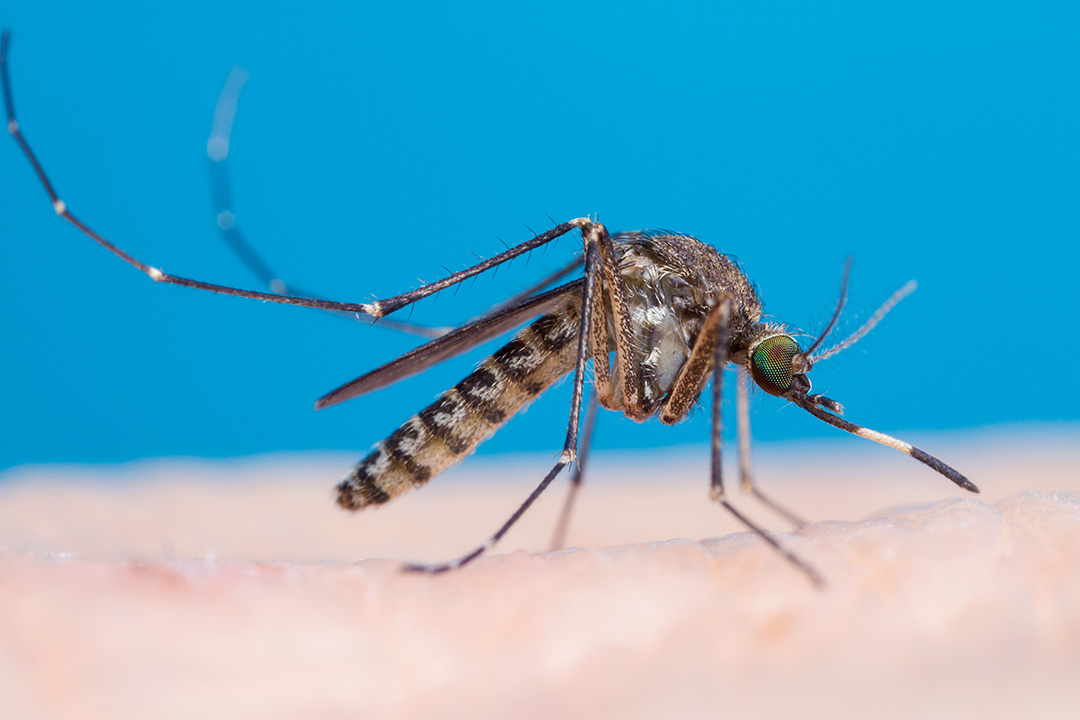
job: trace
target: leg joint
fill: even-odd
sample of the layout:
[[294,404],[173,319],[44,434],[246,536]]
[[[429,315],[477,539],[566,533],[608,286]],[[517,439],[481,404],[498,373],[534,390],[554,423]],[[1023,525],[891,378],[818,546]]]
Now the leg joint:
[[594,222],[590,217],[581,217],[570,221],[569,224],[580,229],[582,235],[586,243],[599,243],[601,239],[608,236],[606,228],[602,223]]

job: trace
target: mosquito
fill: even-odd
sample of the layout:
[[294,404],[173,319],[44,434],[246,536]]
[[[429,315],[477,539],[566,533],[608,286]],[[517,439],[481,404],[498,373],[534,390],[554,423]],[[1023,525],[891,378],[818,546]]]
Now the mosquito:
[[[487,541],[461,557],[443,563],[406,565],[407,570],[437,574],[464,566],[493,547],[569,464],[578,467],[555,534],[559,545],[581,480],[584,451],[579,457],[579,423],[584,403],[587,366],[592,363],[593,386],[582,449],[587,448],[597,405],[641,422],[654,418],[669,426],[686,419],[712,381],[710,497],[818,585],[823,584],[818,572],[731,504],[723,486],[721,394],[725,367],[735,365],[741,485],[799,527],[805,522],[759,490],[750,471],[749,385],[787,401],[836,428],[904,452],[971,493],[979,489],[951,466],[911,444],[844,419],[841,403],[811,391],[809,373],[816,362],[839,353],[862,338],[915,286],[910,282],[895,293],[853,334],[830,348],[820,349],[838,322],[846,299],[851,260],[844,265],[839,300],[825,329],[804,349],[785,324],[764,321],[762,303],[755,288],[734,260],[691,235],[659,230],[612,232],[591,216],[571,219],[477,264],[397,296],[365,303],[340,302],[300,293],[251,291],[168,274],[126,253],[72,214],[54,188],[19,128],[13,104],[7,59],[10,39],[5,31],[0,54],[7,127],[39,177],[56,213],[121,260],[158,282],[234,296],[364,316],[375,321],[571,233],[580,234],[583,252],[559,272],[567,275],[582,266],[582,276],[547,290],[553,279],[455,329],[440,334],[419,347],[327,393],[314,404],[317,410],[376,391],[516,329],[513,337],[464,378],[374,447],[336,487],[338,505],[352,512],[383,504],[425,483],[472,452],[524,407],[563,377],[573,374],[572,397],[564,444],[557,461],[520,506]],[[274,285],[267,275],[272,290],[288,290],[284,284]]]

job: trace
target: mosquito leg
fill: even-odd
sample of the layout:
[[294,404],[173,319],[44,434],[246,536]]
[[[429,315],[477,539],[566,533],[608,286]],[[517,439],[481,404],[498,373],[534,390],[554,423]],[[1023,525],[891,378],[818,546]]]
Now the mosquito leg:
[[728,360],[729,324],[732,302],[730,297],[722,297],[713,308],[713,324],[715,335],[712,341],[713,365],[712,410],[710,492],[712,499],[719,502],[733,512],[726,500],[723,487],[722,468],[722,387],[723,373]]
[[660,409],[660,420],[665,424],[674,424],[686,416],[700,395],[702,387],[711,372],[713,380],[711,477],[710,496],[732,514],[736,519],[774,548],[786,559],[806,574],[815,585],[820,586],[824,583],[816,571],[730,504],[723,489],[722,462],[722,383],[723,371],[728,359],[729,335],[729,323],[732,299],[728,296],[721,296],[708,314],[688,358],[667,399]]
[[[234,207],[229,158],[232,129],[240,96],[249,74],[237,65],[230,72],[215,105],[213,124],[207,143],[207,155],[209,163],[212,200],[217,228],[224,242],[253,275],[276,294],[320,298],[325,296],[305,290],[285,281],[258,252],[241,230]],[[581,266],[584,258],[580,256],[535,284],[493,307],[489,313],[503,309],[543,291]],[[430,339],[441,337],[454,328],[447,327],[427,327],[410,323],[384,319],[379,326]],[[369,317],[342,313],[346,317],[375,324]]]
[[577,451],[579,418],[583,395],[586,364],[589,358],[589,336],[590,314],[587,310],[590,306],[599,274],[596,267],[598,259],[598,235],[607,233],[603,226],[590,223],[582,229],[585,240],[585,274],[579,328],[571,410],[563,450],[558,461],[523,503],[499,529],[483,544],[465,555],[447,562],[435,564],[408,564],[403,569],[410,572],[440,573],[459,568],[478,557],[495,545],[513,526],[565,467],[576,459]]
[[582,436],[580,449],[571,479],[570,487],[562,508],[549,550],[551,552],[562,549],[565,545],[565,541],[569,525],[569,521],[583,478],[597,419],[599,405],[594,392],[589,402]]
[[238,66],[233,66],[215,104],[212,126],[206,149],[209,166],[211,197],[218,229],[225,243],[251,273],[273,292],[280,294],[311,295],[298,289],[292,291],[246,239],[236,220],[228,159],[231,142],[231,133],[241,93],[249,77],[248,72]]
[[393,297],[367,304],[365,312],[377,318],[381,318],[406,306],[477,275],[540,247],[577,228],[584,228],[593,225],[588,218],[578,218],[561,224],[522,243],[466,269],[452,274],[440,280],[426,284],[415,290]]
[[0,74],[2,81],[8,130],[22,150],[36,173],[51,201],[55,212],[97,243],[122,260],[147,275],[155,281],[184,286],[230,295],[280,303],[371,314],[367,304],[336,303],[312,299],[278,295],[238,289],[170,275],[135,258],[101,236],[68,210],[65,202],[61,200],[41,164],[33,152],[19,127],[13,102],[7,59],[10,42],[10,33],[4,32],[0,41]]
[[[615,403],[627,416],[634,420],[642,421],[652,415],[652,408],[646,408],[640,363],[635,360],[636,341],[632,319],[629,310],[630,291],[619,271],[619,264],[612,241],[605,231],[600,242],[600,246],[604,275],[604,296],[610,306],[610,312],[613,320],[616,351],[614,382],[618,389]],[[602,363],[606,371],[607,362],[605,351]],[[603,393],[600,398],[603,405],[605,399]],[[594,368],[597,362],[594,357]]]
[[750,420],[749,407],[749,391],[747,382],[747,372],[741,364],[736,371],[736,408],[737,434],[739,445],[740,477],[742,488],[747,491],[751,491],[753,487]]
[[580,218],[559,225],[516,246],[466,269],[412,291],[385,300],[368,303],[346,303],[301,296],[285,295],[240,289],[168,274],[157,268],[144,263],[109,241],[68,210],[67,205],[59,196],[19,127],[13,101],[7,59],[11,36],[5,32],[0,40],[0,67],[7,120],[7,129],[20,147],[36,173],[51,201],[55,212],[98,244],[126,263],[158,282],[193,288],[238,297],[261,300],[282,304],[358,313],[380,318],[419,300],[463,281],[537,248],[575,229],[593,225],[587,218]]
[[[235,211],[229,162],[232,129],[240,96],[249,74],[237,65],[230,71],[215,105],[212,127],[207,142],[207,153],[211,194],[216,226],[224,243],[249,271],[256,278],[274,294],[324,299],[323,295],[305,290],[291,283],[286,283],[255,248],[242,231]],[[440,337],[450,331],[451,327],[427,327],[411,323],[388,320],[378,324],[384,328],[428,339]],[[371,324],[376,324],[369,316],[352,313],[335,313],[345,318]]]
[[720,313],[724,311],[722,303],[717,302],[706,317],[701,330],[692,347],[690,354],[659,413],[660,420],[663,424],[672,425],[684,419],[700,397],[703,387],[713,369],[715,349],[720,340],[718,336],[721,320]]
[[[624,403],[621,388],[613,388],[613,378],[611,366],[610,339],[608,329],[609,310],[605,305],[606,289],[601,277],[600,285],[594,296],[590,312],[592,316],[591,333],[593,368],[593,377],[595,400],[603,407],[610,410],[621,411]],[[617,367],[620,359],[617,352],[615,358]]]
[[722,466],[722,380],[724,368],[728,361],[729,322],[732,302],[730,297],[722,297],[714,309],[719,311],[716,318],[716,343],[714,349],[713,389],[712,396],[711,473],[710,494],[712,499],[719,503],[744,525],[769,544],[786,559],[805,574],[815,586],[822,587],[825,583],[817,571],[767,533],[759,526],[731,505],[727,498],[723,487]]
[[743,490],[752,494],[762,503],[792,523],[797,529],[804,527],[810,523],[778,503],[763,493],[754,483],[751,465],[751,439],[749,405],[749,378],[745,367],[739,365],[736,376],[737,388],[736,403],[741,485]]

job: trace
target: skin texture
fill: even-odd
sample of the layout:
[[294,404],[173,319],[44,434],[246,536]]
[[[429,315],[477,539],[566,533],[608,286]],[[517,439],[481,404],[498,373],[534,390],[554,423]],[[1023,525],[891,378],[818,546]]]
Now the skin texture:
[[[978,480],[984,494],[974,500],[904,456],[840,442],[757,448],[761,484],[815,522],[798,534],[779,533],[782,542],[820,570],[829,585],[821,592],[707,499],[707,455],[596,455],[567,541],[578,548],[544,554],[565,486],[554,487],[493,552],[464,570],[435,577],[401,574],[396,559],[438,561],[470,547],[518,503],[548,459],[479,459],[387,507],[358,518],[328,504],[326,491],[349,462],[323,456],[82,468],[18,468],[0,475],[0,697],[10,717],[433,717],[792,717],[1068,717],[1080,699],[1075,680],[1080,657],[1080,447],[1076,430],[1048,438],[1002,431],[994,435],[937,439],[934,446]],[[738,493],[731,499],[772,529],[786,526],[752,499]]]

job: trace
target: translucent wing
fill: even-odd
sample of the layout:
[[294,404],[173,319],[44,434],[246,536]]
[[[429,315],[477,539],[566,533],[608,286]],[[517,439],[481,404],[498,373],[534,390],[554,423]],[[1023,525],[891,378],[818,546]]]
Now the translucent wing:
[[567,295],[581,290],[584,280],[579,279],[544,293],[527,298],[473,321],[403,355],[378,368],[343,385],[320,398],[315,405],[315,409],[321,409],[390,385],[402,379],[419,373],[436,364],[467,351],[478,345],[505,333],[528,320],[553,308]]

